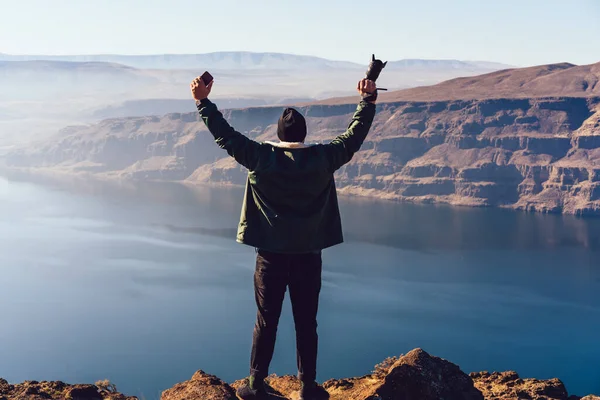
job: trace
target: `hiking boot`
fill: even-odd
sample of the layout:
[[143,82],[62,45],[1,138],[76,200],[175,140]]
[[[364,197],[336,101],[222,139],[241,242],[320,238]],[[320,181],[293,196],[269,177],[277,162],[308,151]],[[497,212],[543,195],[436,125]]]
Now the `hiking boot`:
[[324,400],[329,399],[329,395],[327,391],[323,387],[319,386],[316,382],[308,383],[303,382],[298,396],[298,400]]
[[238,388],[236,392],[237,397],[242,400],[268,400],[268,396],[264,382],[265,381],[260,380],[256,380],[252,377],[247,379],[246,383]]

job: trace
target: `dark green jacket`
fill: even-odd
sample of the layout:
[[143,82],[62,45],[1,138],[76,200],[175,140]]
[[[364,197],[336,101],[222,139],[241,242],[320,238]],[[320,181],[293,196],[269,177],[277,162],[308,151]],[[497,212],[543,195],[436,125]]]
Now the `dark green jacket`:
[[360,148],[371,126],[377,108],[373,103],[360,102],[346,132],[340,135],[328,144],[306,145],[295,143],[258,143],[235,131],[226,121],[213,103],[206,98],[198,106],[200,116],[214,137],[217,144],[249,171],[237,237],[238,242],[269,251],[283,253],[303,253],[317,251],[341,243],[343,239],[341,222],[333,173],[350,160]]

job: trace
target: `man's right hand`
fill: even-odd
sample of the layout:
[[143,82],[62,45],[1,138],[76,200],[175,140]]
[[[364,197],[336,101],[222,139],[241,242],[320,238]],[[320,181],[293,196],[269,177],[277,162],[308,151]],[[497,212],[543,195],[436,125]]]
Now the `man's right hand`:
[[[363,79],[358,82],[357,89],[362,98],[364,98],[376,92],[376,84],[372,81],[367,79]],[[369,102],[374,103],[377,101],[375,100]]]
[[190,85],[191,93],[192,91],[192,96],[197,102],[207,98],[211,91],[214,81],[211,81],[208,86],[204,84],[204,82],[200,76],[196,77]]

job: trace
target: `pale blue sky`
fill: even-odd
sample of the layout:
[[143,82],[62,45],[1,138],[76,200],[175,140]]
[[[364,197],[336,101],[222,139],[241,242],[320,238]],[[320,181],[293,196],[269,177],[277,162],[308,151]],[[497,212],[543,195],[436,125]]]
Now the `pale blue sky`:
[[365,0],[255,0],[0,0],[0,53],[21,54],[93,54],[102,53],[125,54],[200,53],[219,51],[263,51],[313,55],[334,59],[362,62],[373,52],[383,59],[424,58],[498,61],[522,66],[564,61],[582,64],[600,61],[600,0]]

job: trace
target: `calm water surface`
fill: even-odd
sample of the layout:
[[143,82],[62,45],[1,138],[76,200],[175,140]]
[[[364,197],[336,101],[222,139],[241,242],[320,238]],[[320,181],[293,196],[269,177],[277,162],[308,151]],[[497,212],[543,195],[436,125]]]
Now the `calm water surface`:
[[[35,379],[86,383],[108,378],[124,393],[157,400],[161,391],[203,369],[230,382],[247,374],[250,342],[255,314],[252,285],[254,249],[233,242],[241,203],[242,189],[204,188],[193,189],[171,184],[115,185],[87,182],[41,182],[13,178],[0,180],[0,376],[12,382]],[[457,364],[466,372],[485,370],[517,370],[522,377],[562,378],[571,394],[600,393],[600,219],[537,215],[498,210],[418,206],[371,200],[341,199],[346,243],[324,252],[324,282],[319,315],[320,345],[319,380],[367,374],[381,359],[420,347]],[[286,299],[272,371],[280,374],[295,373],[295,348],[290,305]]]

